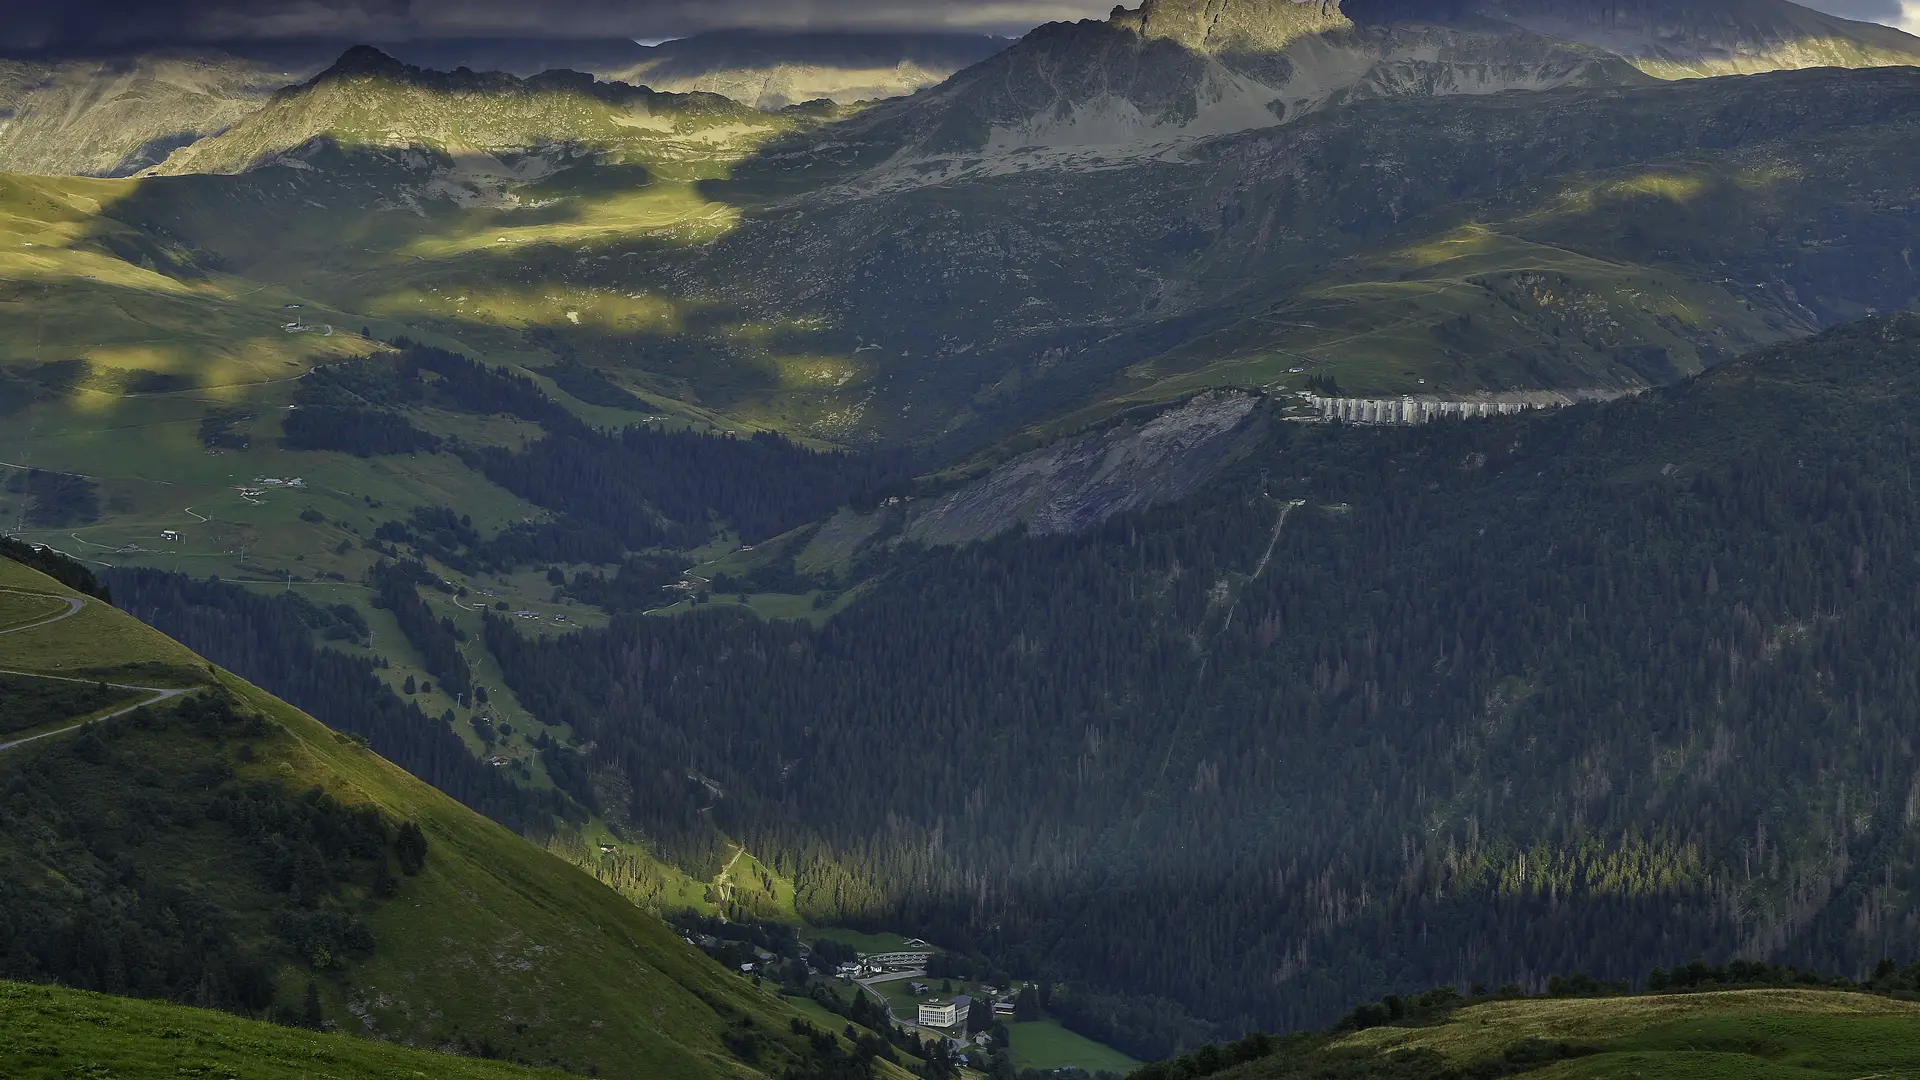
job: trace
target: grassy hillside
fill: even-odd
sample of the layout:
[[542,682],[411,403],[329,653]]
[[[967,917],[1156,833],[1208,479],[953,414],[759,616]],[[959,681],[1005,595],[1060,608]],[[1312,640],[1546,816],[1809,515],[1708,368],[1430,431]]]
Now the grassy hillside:
[[1297,1080],[1335,1076],[1355,1080],[1439,1080],[1464,1077],[1635,1078],[1855,1080],[1866,1076],[1900,1076],[1920,1067],[1920,1003],[1844,991],[1809,989],[1761,989],[1650,997],[1484,1000],[1431,1014],[1401,1026],[1297,1036],[1275,1042],[1256,1039],[1148,1068],[1138,1075],[1144,1080],[1180,1075],[1240,1080]]
[[[1,927],[7,974],[186,1000],[210,998],[255,1015],[272,1014],[421,1047],[452,1048],[617,1075],[716,1077],[747,1072],[720,1037],[749,1016],[766,1028],[785,1028],[787,1013],[591,878],[446,798],[363,748],[101,603],[88,601],[79,616],[0,638],[0,668],[190,689],[178,702],[0,753],[0,788],[16,801],[0,834],[10,897]],[[14,563],[0,559],[0,587],[49,596],[79,595]],[[410,825],[425,835],[425,861],[408,874],[401,836]],[[328,846],[329,829],[365,837],[368,828],[386,839]],[[125,915],[90,915],[90,902],[125,906]]]
[[1046,1071],[1070,1067],[1092,1072],[1127,1073],[1140,1064],[1124,1054],[1065,1029],[1057,1021],[1031,1021],[1010,1025],[1012,1057],[1019,1068]]
[[303,1080],[320,1075],[346,1080],[387,1080],[394,1077],[423,1077],[432,1080],[514,1080],[568,1075],[493,1061],[460,1057],[239,1018],[223,1012],[109,996],[63,988],[0,982],[0,1071],[13,1080],[57,1080],[78,1074],[145,1080],[191,1075],[269,1080]]

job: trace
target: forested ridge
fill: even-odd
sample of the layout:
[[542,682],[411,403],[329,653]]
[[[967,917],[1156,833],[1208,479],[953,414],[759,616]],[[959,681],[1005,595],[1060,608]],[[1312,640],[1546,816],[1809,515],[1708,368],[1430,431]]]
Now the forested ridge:
[[[403,699],[376,676],[373,661],[314,645],[313,633],[327,631],[335,617],[291,593],[261,595],[234,584],[144,569],[122,569],[107,575],[122,609],[341,732],[366,738],[374,751],[469,806],[536,838],[551,829],[555,817],[575,813],[561,792],[521,789],[475,758],[444,718],[429,717],[418,705]],[[403,595],[421,603],[409,582]]]
[[1682,956],[1751,956],[1835,970],[1857,969],[1920,943],[1911,901],[1920,890],[1920,769],[1911,740],[1920,694],[1920,533],[1911,485],[1920,395],[1920,318],[1871,320],[1744,358],[1642,398],[1499,420],[1371,430],[1271,423],[1263,446],[1186,503],[1116,518],[1086,537],[999,539],[955,550],[897,550],[882,580],[820,630],[715,611],[669,620],[622,616],[607,630],[529,641],[495,620],[486,635],[523,704],[593,741],[595,768],[622,772],[634,791],[629,813],[676,862],[700,864],[730,836],[799,884],[801,909],[815,918],[910,927],[1019,971],[1165,999],[1231,1026],[1285,1028],[1326,1023],[1340,1003],[1444,981],[1537,984],[1556,971],[1624,978]]

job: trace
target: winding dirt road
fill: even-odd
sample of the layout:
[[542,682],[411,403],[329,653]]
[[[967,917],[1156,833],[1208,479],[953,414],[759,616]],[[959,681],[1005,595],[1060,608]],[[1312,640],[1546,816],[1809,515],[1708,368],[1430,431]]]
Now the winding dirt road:
[[[185,689],[160,688],[108,683],[109,688],[139,692],[151,695],[146,699],[111,713],[74,723],[63,727],[0,743],[0,753],[44,739],[78,730],[92,724],[126,715],[142,708],[183,696],[192,691]],[[0,637],[41,629],[79,614],[89,602],[84,598],[64,597],[18,589],[0,587],[1,592],[63,600],[68,604],[67,610],[37,622],[0,632]],[[95,685],[97,681],[0,668],[0,675],[6,675],[88,685]]]
[[40,621],[0,632],[0,636],[7,636],[41,628],[74,616],[84,609],[85,599],[60,597],[51,594],[30,592],[25,590],[0,587],[0,592],[65,600],[69,606],[67,610]]

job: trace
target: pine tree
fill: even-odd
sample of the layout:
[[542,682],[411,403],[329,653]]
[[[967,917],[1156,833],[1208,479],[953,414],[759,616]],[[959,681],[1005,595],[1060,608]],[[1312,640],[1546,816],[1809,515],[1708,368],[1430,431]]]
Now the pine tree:
[[304,998],[302,1018],[304,1025],[315,1030],[321,1030],[326,1026],[317,982],[310,977],[306,984]]

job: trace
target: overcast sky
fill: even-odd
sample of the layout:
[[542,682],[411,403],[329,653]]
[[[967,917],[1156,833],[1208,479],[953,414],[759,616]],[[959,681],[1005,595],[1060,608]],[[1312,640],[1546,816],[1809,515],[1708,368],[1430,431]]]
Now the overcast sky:
[[[619,36],[658,39],[722,27],[768,27],[965,29],[1017,34],[1048,20],[1105,16],[1113,0],[0,0],[0,47],[41,48],[147,40],[193,41],[320,36],[369,40],[526,33],[560,37]],[[1920,0],[1807,0],[1811,5],[1846,16],[1882,22],[1920,33]]]

